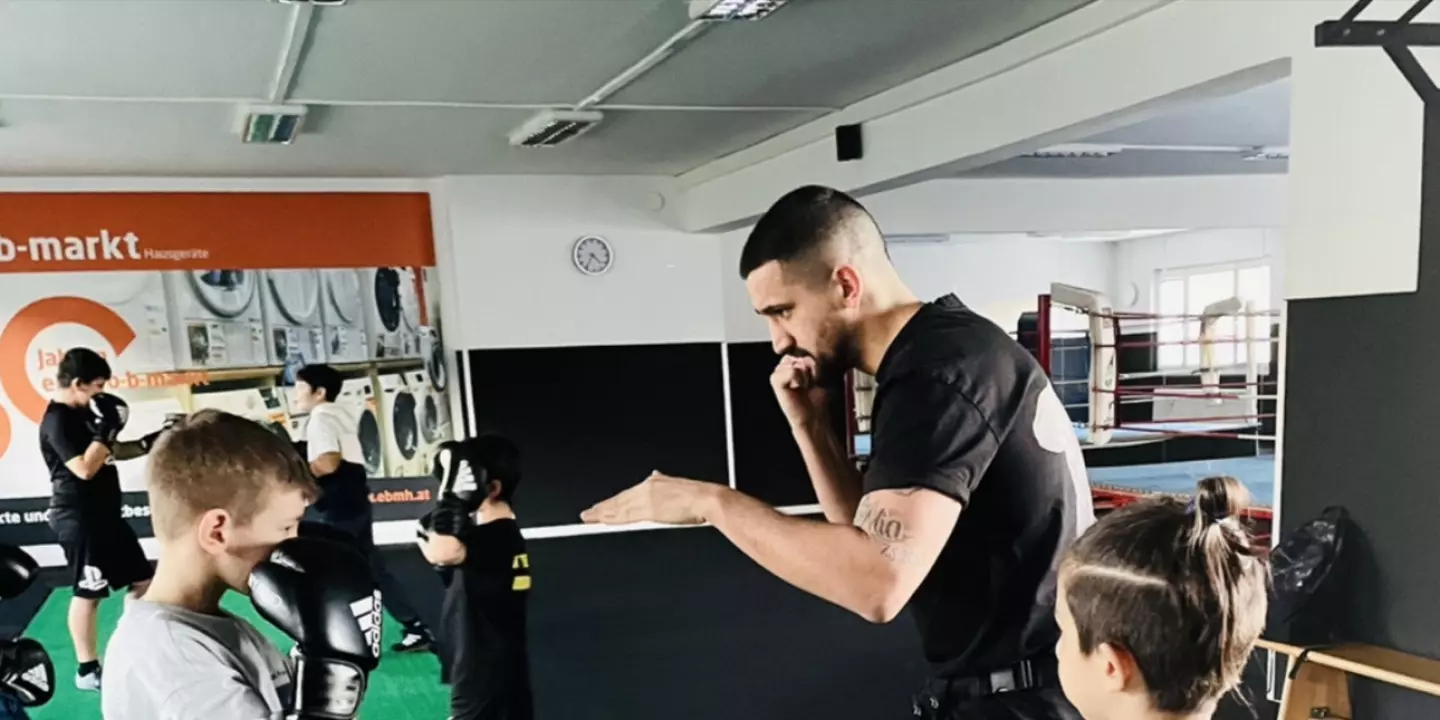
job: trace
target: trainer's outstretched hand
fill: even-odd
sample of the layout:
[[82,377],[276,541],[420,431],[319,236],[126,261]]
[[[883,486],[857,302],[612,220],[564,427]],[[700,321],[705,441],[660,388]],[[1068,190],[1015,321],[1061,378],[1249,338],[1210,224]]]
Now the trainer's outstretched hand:
[[654,470],[648,478],[639,484],[595,505],[580,514],[585,523],[612,525],[647,522],[677,525],[693,525],[706,523],[704,510],[708,502],[722,487],[713,483],[671,477]]

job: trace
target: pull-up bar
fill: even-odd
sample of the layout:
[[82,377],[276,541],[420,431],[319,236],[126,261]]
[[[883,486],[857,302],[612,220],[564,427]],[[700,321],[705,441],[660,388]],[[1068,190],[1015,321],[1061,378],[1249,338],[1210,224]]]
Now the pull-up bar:
[[1440,47],[1440,23],[1413,23],[1414,19],[1430,5],[1433,0],[1419,0],[1395,21],[1364,21],[1356,19],[1374,0],[1359,0],[1339,19],[1320,23],[1315,30],[1315,47],[1382,47],[1427,106],[1433,100],[1440,99],[1440,90],[1412,53],[1410,47]]

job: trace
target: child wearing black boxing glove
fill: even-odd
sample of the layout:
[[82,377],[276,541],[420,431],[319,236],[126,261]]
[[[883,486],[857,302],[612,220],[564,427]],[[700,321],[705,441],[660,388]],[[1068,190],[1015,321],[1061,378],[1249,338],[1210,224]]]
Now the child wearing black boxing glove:
[[533,718],[526,633],[527,601],[531,583],[529,558],[512,503],[521,475],[519,451],[511,441],[493,434],[441,445],[433,468],[441,484],[436,508],[421,525],[418,542],[425,557],[442,572],[446,587],[442,608],[442,681],[451,686],[451,713],[453,720],[471,720],[478,717],[526,720]]

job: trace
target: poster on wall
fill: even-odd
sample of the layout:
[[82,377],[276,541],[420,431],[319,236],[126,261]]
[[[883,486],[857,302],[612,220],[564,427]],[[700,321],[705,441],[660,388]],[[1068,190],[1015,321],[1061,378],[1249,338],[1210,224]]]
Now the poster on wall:
[[[328,363],[347,377],[338,400],[355,416],[376,503],[381,518],[419,517],[431,498],[425,479],[438,444],[453,437],[428,196],[415,193],[0,193],[0,541],[30,546],[56,542],[45,518],[52,486],[40,451],[38,422],[55,391],[55,369],[67,348],[86,346],[106,357],[114,371],[109,390],[127,401],[132,414],[121,440],[135,439],[162,426],[170,415],[214,408],[245,416],[292,440],[304,439],[306,419],[292,400],[295,371],[309,363]],[[118,463],[127,516],[144,538],[150,534],[144,458]]]

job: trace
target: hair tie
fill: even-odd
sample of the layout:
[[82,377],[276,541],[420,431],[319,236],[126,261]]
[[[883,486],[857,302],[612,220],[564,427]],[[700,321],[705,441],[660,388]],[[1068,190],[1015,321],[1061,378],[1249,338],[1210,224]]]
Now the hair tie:
[[[1209,521],[1217,523],[1225,521],[1230,517],[1229,513],[1224,511],[1215,513],[1206,513],[1206,517]],[[1185,508],[1186,515],[1194,515],[1198,510],[1198,498],[1192,496]]]

